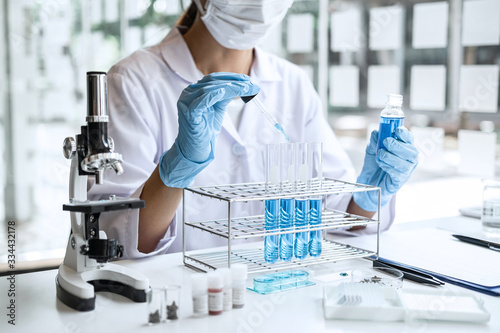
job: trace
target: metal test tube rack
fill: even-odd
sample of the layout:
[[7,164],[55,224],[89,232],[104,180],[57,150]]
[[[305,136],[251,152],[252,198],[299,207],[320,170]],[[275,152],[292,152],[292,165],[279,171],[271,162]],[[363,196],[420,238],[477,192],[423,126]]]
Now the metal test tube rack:
[[[301,190],[285,189],[279,192],[267,192],[265,183],[251,183],[215,186],[205,186],[193,187],[184,189],[183,210],[183,261],[186,266],[198,271],[207,271],[230,266],[235,263],[247,263],[249,273],[266,272],[295,268],[348,259],[374,256],[379,257],[380,216],[374,219],[347,213],[340,211],[323,209],[321,224],[298,229],[294,227],[272,231],[265,230],[265,220],[263,215],[240,217],[232,217],[232,204],[239,202],[262,201],[270,199],[277,199],[306,197],[316,195],[333,195],[337,194],[370,191],[378,191],[378,207],[380,212],[380,188],[361,184],[345,182],[324,177],[322,182],[312,183],[309,189]],[[371,251],[324,239],[322,243],[322,254],[318,257],[309,257],[302,259],[293,258],[290,262],[278,261],[272,264],[265,261],[263,243],[258,246],[232,248],[231,241],[239,239],[262,238],[266,236],[350,227],[371,224],[377,224],[376,251]],[[227,218],[202,221],[186,221],[187,197],[188,192],[202,196],[227,202]],[[186,235],[187,227],[196,228],[227,239],[228,243],[227,251],[211,249],[186,252]]]

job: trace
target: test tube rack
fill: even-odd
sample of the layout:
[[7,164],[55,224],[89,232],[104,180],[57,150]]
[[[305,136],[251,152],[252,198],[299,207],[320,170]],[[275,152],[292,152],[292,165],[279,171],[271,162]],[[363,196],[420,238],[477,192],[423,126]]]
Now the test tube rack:
[[[232,205],[238,202],[264,201],[271,199],[277,199],[306,197],[320,195],[326,196],[357,192],[378,191],[380,212],[380,188],[361,184],[353,183],[327,178],[323,178],[321,182],[317,181],[310,184],[307,189],[296,190],[291,187],[276,191],[269,191],[264,183],[251,183],[227,185],[191,187],[184,189],[183,212],[183,261],[186,266],[198,271],[206,272],[238,263],[248,264],[248,273],[266,272],[297,268],[349,259],[379,256],[380,217],[378,213],[376,219],[369,218],[340,211],[323,208],[321,224],[299,229],[293,227],[285,229],[265,230],[265,224],[264,215],[240,217],[232,217]],[[362,249],[323,238],[322,245],[322,254],[318,257],[309,257],[302,259],[293,258],[290,262],[278,261],[274,263],[269,263],[264,260],[264,237],[273,235],[360,226],[370,224],[377,224],[376,250],[370,250]],[[185,216],[188,205],[188,193],[227,202],[227,218],[201,221],[188,221]],[[227,250],[211,249],[190,251],[186,251],[186,232],[188,228],[196,228],[227,239]],[[255,242],[246,246],[232,246],[232,241],[240,239],[249,239],[252,238],[262,238],[262,243]]]

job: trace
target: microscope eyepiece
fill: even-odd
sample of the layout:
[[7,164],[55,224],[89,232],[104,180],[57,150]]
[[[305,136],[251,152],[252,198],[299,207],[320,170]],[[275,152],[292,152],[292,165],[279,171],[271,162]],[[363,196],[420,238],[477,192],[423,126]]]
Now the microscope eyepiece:
[[86,132],[84,136],[86,143],[87,151],[80,165],[84,171],[95,174],[97,184],[102,184],[103,180],[104,170],[112,168],[117,174],[121,174],[123,171],[121,164],[123,162],[121,154],[114,153],[114,145],[108,134],[108,122],[107,83],[107,77],[105,72],[87,72],[87,125],[85,129]]
[[[101,122],[105,121],[106,123],[108,120],[107,87],[107,77],[105,72],[87,72],[87,114],[88,118],[87,121],[93,122],[97,121]],[[103,117],[103,119],[99,119],[99,117]]]

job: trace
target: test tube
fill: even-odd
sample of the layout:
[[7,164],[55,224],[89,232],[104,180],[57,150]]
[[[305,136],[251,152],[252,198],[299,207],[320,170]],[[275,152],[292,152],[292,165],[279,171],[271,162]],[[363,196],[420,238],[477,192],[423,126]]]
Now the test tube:
[[[305,197],[296,197],[295,200],[294,227],[299,230],[308,228],[309,200]],[[302,232],[298,232],[294,234],[294,254],[296,258],[300,259],[304,259],[308,255],[309,239],[309,232],[306,231]]]
[[306,190],[308,181],[309,174],[308,167],[308,143],[296,143],[295,146],[295,181],[296,185],[295,187],[297,191],[301,191]]
[[295,190],[295,176],[296,178],[295,169],[295,143],[280,143],[280,188],[281,192],[291,192]]
[[322,190],[322,181],[323,177],[322,168],[322,142],[313,142],[308,144],[308,167],[309,165],[308,171],[309,173],[308,178],[309,184],[308,188],[312,190]]
[[[280,144],[270,144],[266,146],[266,192],[279,192],[280,172]],[[279,226],[279,199],[267,199],[265,202],[265,231],[276,231]],[[265,236],[264,243],[264,256],[266,262],[273,263],[277,261],[279,256],[279,235],[271,235],[269,236]]]
[[[282,143],[280,146],[280,185],[281,193],[290,192],[294,192],[295,172],[294,170],[295,162],[294,150],[295,152],[294,144],[290,143]],[[285,230],[289,231],[293,228],[294,198],[280,198],[280,220],[279,225],[281,230]],[[280,234],[280,249],[279,247],[280,259],[286,261],[290,261],[293,256],[293,250],[294,236],[292,233]]]
[[[279,224],[279,199],[269,199],[265,201],[265,231],[277,231]],[[270,235],[265,237],[265,254],[265,261],[270,263],[274,263],[278,260],[279,254],[279,235]]]
[[[293,227],[294,202],[295,202],[293,198],[280,198],[280,220],[279,225],[281,230],[290,231]],[[286,233],[280,235],[280,249],[279,247],[280,258],[284,261],[289,261],[293,258],[294,233]]]
[[[309,198],[309,212],[308,214],[309,226],[317,226],[321,225],[322,221],[322,196],[315,196]],[[309,249],[309,254],[313,257],[317,257],[321,255],[322,249],[322,230],[310,230]]]
[[266,147],[266,156],[265,160],[266,166],[266,192],[274,192],[279,190],[280,178],[280,144],[267,144]]

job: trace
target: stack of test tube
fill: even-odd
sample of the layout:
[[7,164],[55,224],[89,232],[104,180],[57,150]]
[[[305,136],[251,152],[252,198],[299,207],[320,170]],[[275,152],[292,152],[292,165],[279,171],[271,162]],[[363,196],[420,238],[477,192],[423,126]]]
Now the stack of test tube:
[[274,263],[280,259],[284,261],[290,261],[294,255],[297,259],[304,259],[309,255],[317,258],[321,253],[321,230],[306,231],[302,232],[296,230],[307,229],[313,225],[320,225],[322,221],[322,196],[298,196],[292,199],[288,196],[307,191],[321,189],[322,183],[322,143],[291,143],[271,144],[266,146],[266,192],[285,196],[279,199],[269,199],[265,201],[265,231],[296,231],[292,233],[284,233],[265,237],[264,257],[266,262]]

